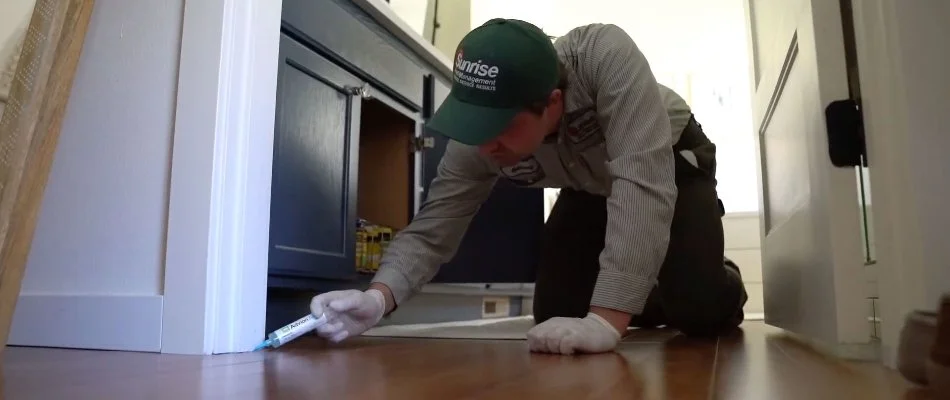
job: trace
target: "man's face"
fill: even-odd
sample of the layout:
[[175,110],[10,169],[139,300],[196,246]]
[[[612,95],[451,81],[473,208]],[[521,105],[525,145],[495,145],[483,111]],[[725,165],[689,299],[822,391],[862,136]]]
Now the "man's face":
[[540,115],[527,110],[518,113],[504,131],[497,137],[479,146],[480,153],[490,158],[501,167],[513,166],[536,151],[541,145],[545,137],[556,129],[563,109],[560,99],[561,94],[560,90],[555,90],[552,94],[548,105]]

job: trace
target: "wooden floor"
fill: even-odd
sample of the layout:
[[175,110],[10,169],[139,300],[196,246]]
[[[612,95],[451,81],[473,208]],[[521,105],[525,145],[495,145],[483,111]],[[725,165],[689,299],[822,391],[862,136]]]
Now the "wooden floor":
[[711,340],[690,340],[666,331],[643,331],[625,340],[618,352],[598,355],[570,356],[530,354],[524,341],[501,341],[359,338],[331,348],[316,338],[303,338],[280,349],[263,352],[204,357],[115,352],[8,347],[2,363],[2,392],[6,400],[37,399],[357,399],[736,399],[772,400],[787,399],[927,399],[927,393],[905,384],[897,374],[876,366],[846,363],[822,355],[761,323],[746,323],[742,334]]

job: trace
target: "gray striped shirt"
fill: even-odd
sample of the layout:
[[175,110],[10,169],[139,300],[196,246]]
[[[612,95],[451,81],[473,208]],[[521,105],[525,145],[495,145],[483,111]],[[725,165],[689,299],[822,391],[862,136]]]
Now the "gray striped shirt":
[[644,56],[628,35],[617,26],[606,24],[591,24],[574,29],[555,41],[555,47],[568,72],[568,88],[565,93],[565,114],[556,140],[547,140],[533,156],[512,167],[500,168],[478,154],[478,148],[450,141],[432,182],[424,205],[407,228],[400,232],[391,243],[374,280],[390,287],[398,305],[433,278],[441,265],[453,257],[473,216],[490,194],[496,181],[501,178],[526,187],[571,188],[607,196],[608,222],[604,249],[600,256],[600,271],[590,305],[639,314],[655,282],[667,250],[676,195],[672,144],[677,141],[691,114],[686,102],[673,92],[657,83]]

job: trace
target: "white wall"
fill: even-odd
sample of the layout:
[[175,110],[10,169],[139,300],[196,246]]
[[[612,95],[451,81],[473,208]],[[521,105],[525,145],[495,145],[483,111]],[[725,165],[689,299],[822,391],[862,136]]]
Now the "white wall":
[[451,1],[440,1],[435,11],[435,18],[439,23],[439,27],[434,30],[434,46],[450,59],[453,59],[456,50],[463,37],[471,30],[472,10],[471,0],[453,0]]
[[763,294],[763,288],[759,217],[757,213],[747,212],[743,213],[727,214],[723,219],[723,225],[725,244],[725,256],[739,266],[749,298],[744,308],[747,318],[761,319],[764,313]]
[[[141,332],[112,330],[127,338],[125,347],[158,349],[161,330],[161,307],[172,138],[174,122],[184,0],[96,0],[41,210],[11,334],[12,344],[40,344],[48,340],[60,345],[80,343],[82,338],[43,337],[38,319],[51,317],[49,308],[87,314],[86,323],[108,333],[110,328],[95,323],[122,323],[118,319],[135,314],[142,319]],[[139,304],[142,308],[129,308],[129,304]]]
[[131,2],[120,0],[97,0],[84,47],[42,207],[23,286],[23,293],[58,293],[161,294],[161,289],[173,124],[174,119],[183,1],[151,0]]
[[407,24],[415,34],[421,35],[427,42],[432,42],[433,30],[433,19],[439,21],[440,27],[434,30],[434,46],[448,57],[452,57],[456,48],[462,37],[470,31],[471,13],[472,9],[471,0],[462,0],[440,1],[436,7],[433,0],[391,0],[384,6],[391,9],[396,16]]

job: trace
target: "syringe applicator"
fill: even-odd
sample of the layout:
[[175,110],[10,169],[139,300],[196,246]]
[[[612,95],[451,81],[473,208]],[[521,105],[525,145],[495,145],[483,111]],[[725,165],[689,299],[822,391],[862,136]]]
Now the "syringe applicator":
[[319,318],[309,314],[285,326],[280,328],[269,334],[267,339],[257,346],[254,351],[261,350],[267,348],[277,348],[295,339],[304,334],[313,330],[326,323],[326,316],[322,314]]

